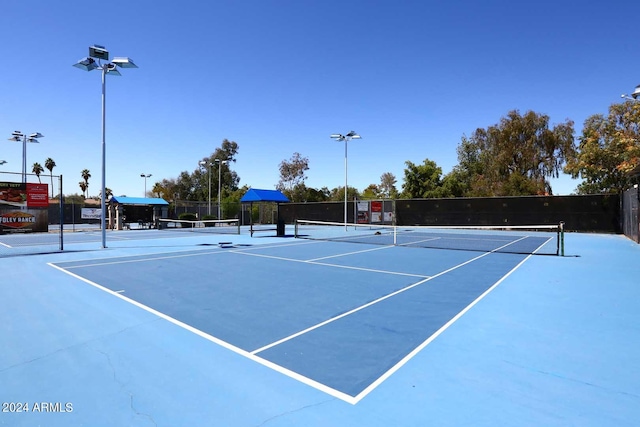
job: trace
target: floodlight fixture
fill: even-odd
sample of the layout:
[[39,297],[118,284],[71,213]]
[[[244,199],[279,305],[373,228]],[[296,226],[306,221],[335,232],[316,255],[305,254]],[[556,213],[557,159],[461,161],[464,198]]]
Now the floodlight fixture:
[[89,56],[100,60],[109,60],[109,53],[104,46],[96,45],[94,45],[89,47]]
[[22,142],[23,146],[22,159],[22,182],[26,184],[27,164],[27,143],[39,143],[38,139],[45,136],[38,132],[28,135],[24,134],[20,131],[13,131],[11,135],[13,135],[7,140],[18,142]]
[[110,75],[119,76],[121,76],[121,74],[117,68],[116,64],[110,63],[108,63],[103,66],[106,71],[105,72]]
[[354,139],[359,139],[361,138],[355,131],[351,131],[345,135],[346,137]]
[[640,85],[638,85],[630,96],[626,94],[622,94],[621,97],[621,98],[630,100],[635,101],[639,101],[640,103],[640,99],[638,99],[640,96]]
[[77,62],[77,63],[73,65],[75,67],[85,71],[91,71],[95,69],[99,68],[99,66],[94,59],[89,57],[85,57]]
[[147,197],[147,178],[151,177],[153,175],[151,174],[140,173],[140,177],[144,178],[144,192],[143,197]]
[[111,62],[119,67],[124,68],[138,68],[133,61],[133,60],[127,57],[115,57]]

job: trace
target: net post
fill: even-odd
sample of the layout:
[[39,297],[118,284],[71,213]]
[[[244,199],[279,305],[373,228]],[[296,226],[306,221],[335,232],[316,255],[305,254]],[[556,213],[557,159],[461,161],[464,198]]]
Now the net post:
[[296,219],[294,219],[294,238],[298,238],[298,220]]
[[559,253],[560,257],[565,255],[564,244],[564,222],[561,221],[559,224],[559,237],[558,241],[559,249]]
[[59,223],[60,230],[59,239],[59,248],[62,252],[64,249],[64,216],[63,187],[62,189],[63,181],[63,177],[61,174],[58,178],[59,184],[58,182],[59,188],[59,214],[60,218]]

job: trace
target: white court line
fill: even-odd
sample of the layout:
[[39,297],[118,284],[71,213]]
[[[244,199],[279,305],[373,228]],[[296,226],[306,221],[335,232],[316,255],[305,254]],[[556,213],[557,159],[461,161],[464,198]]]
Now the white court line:
[[[215,254],[222,254],[226,252],[218,249],[214,251],[207,251],[193,252],[185,254],[158,256],[151,256],[147,258],[121,260],[102,262],[99,260],[94,260],[97,262],[70,266],[65,266],[64,269],[70,270],[70,269],[90,267],[98,266],[111,265],[151,261],[196,256]],[[129,258],[146,256],[144,255],[130,255],[122,257]],[[111,259],[111,260],[116,258],[107,258],[107,260]],[[73,262],[72,260],[67,263]]]
[[433,341],[454,323],[501,283],[533,255],[529,255],[473,301],[423,342],[417,347],[372,383],[360,393],[354,397],[354,405],[360,401],[408,362]]
[[[97,266],[102,265],[119,264],[139,262],[155,260],[177,258],[191,256],[195,256],[226,253],[230,251],[217,249],[211,250],[196,250],[192,248],[181,250],[175,250],[160,252],[153,254],[129,255],[121,255],[108,257],[100,259],[90,259],[71,261],[62,261],[54,263],[65,267],[62,268],[68,269]],[[245,251],[254,249],[271,248],[283,246],[294,246],[297,244],[274,245],[270,245],[241,248],[235,249],[234,252]],[[77,264],[73,266],[63,266],[66,264],[81,262],[86,260],[87,264]],[[319,242],[302,242],[298,244],[320,243]],[[100,262],[104,260],[110,260],[107,262]],[[141,258],[146,256],[150,258]],[[137,257],[139,259],[130,259]]]
[[127,302],[173,324],[197,335],[226,349],[234,352],[275,371],[288,376],[300,382],[308,385],[327,394],[351,404],[355,404],[354,397],[334,389],[316,381],[262,358],[202,331],[141,303],[127,297],[117,291],[113,291],[97,283],[69,271],[52,263],[46,264],[73,277]]
[[7,248],[11,248],[13,247],[4,243],[0,242],[0,245],[5,247]]
[[336,264],[324,263],[306,260],[301,260],[290,258],[269,255],[252,253],[242,252],[233,250],[228,252],[242,255],[266,258],[299,263],[318,265],[327,266],[337,268],[370,272],[394,275],[423,278],[428,278],[432,276],[407,273],[372,269],[368,268],[349,266],[338,265]]
[[368,303],[353,309],[340,315],[334,317],[305,329],[255,350],[250,353],[256,354],[283,343],[304,334],[364,309],[387,299],[391,297],[407,291],[434,279],[468,264],[491,254],[498,250],[516,242],[512,242],[508,244],[496,249],[493,251],[485,253],[434,275],[381,297]]
[[321,260],[325,259],[336,258],[340,257],[345,256],[362,253],[374,251],[387,249],[393,246],[381,246],[383,247],[378,247],[370,249],[363,250],[345,253],[334,255],[328,256],[312,259],[307,260],[306,262],[310,262],[310,263]]

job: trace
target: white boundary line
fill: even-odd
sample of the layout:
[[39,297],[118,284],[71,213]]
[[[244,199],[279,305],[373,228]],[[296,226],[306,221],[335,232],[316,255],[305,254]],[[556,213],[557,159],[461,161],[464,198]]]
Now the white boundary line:
[[362,250],[351,252],[334,255],[316,258],[307,260],[307,262],[313,262],[326,259],[337,258],[345,256],[363,253],[374,251],[383,250],[389,248],[393,246],[380,246],[382,247],[377,247],[369,249]]
[[281,260],[291,262],[307,264],[318,265],[344,269],[354,270],[371,272],[394,275],[423,278],[428,278],[432,276],[398,272],[383,270],[379,270],[361,267],[347,266],[327,263],[317,262],[310,260],[300,260],[296,259],[269,255],[235,251],[233,250],[228,252],[242,255]]
[[52,263],[46,263],[50,266],[77,279],[146,311],[158,317],[197,335],[226,349],[230,350],[251,360],[319,390],[325,393],[349,403],[355,404],[354,397],[334,389],[274,363],[239,348],[176,319],[141,303],[122,295],[121,291],[113,291],[97,283],[69,271]]
[[440,335],[468,311],[487,295],[501,283],[525,262],[533,255],[529,255],[519,263],[499,280],[486,290],[479,296],[428,338],[421,344],[408,354],[395,365],[372,383],[354,398],[354,404],[358,403],[362,399],[381,384],[394,373],[397,371]]
[[[81,264],[65,267],[63,269],[71,269],[107,265],[111,265],[131,263],[144,262],[166,259],[190,257],[191,256],[214,255],[222,254],[227,252],[219,250],[212,251],[202,251],[183,254],[158,256],[151,256],[147,258],[134,259],[111,261],[106,257],[105,262],[100,262],[100,260],[93,260],[96,262],[85,264]],[[127,255],[120,258],[126,258],[143,257],[149,255]],[[67,261],[67,263],[72,263],[75,261]],[[65,262],[59,262],[58,264],[62,264]]]
[[400,289],[378,298],[366,304],[360,306],[310,327],[277,341],[250,352],[256,354],[297,337],[311,331],[340,319],[383,301],[389,298],[409,290],[425,283],[477,260],[491,254],[490,253],[485,253],[441,272]]

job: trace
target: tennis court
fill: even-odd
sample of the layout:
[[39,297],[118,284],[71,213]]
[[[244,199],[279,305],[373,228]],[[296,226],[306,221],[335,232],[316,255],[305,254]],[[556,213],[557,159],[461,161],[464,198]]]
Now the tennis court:
[[[509,230],[489,249],[413,247],[409,245],[248,236],[245,229],[238,236],[143,230],[110,233],[108,249],[96,249],[99,239],[73,242],[74,251],[0,259],[4,278],[0,302],[3,342],[10,344],[0,357],[0,379],[3,402],[72,404],[73,411],[0,413],[0,425],[356,425],[634,425],[640,415],[640,374],[634,367],[640,353],[637,301],[640,295],[635,272],[640,248],[622,236],[568,234],[566,256],[532,256],[557,250],[556,234],[546,232],[527,250],[502,251],[524,240],[518,230]],[[383,236],[378,229],[358,236]]]

